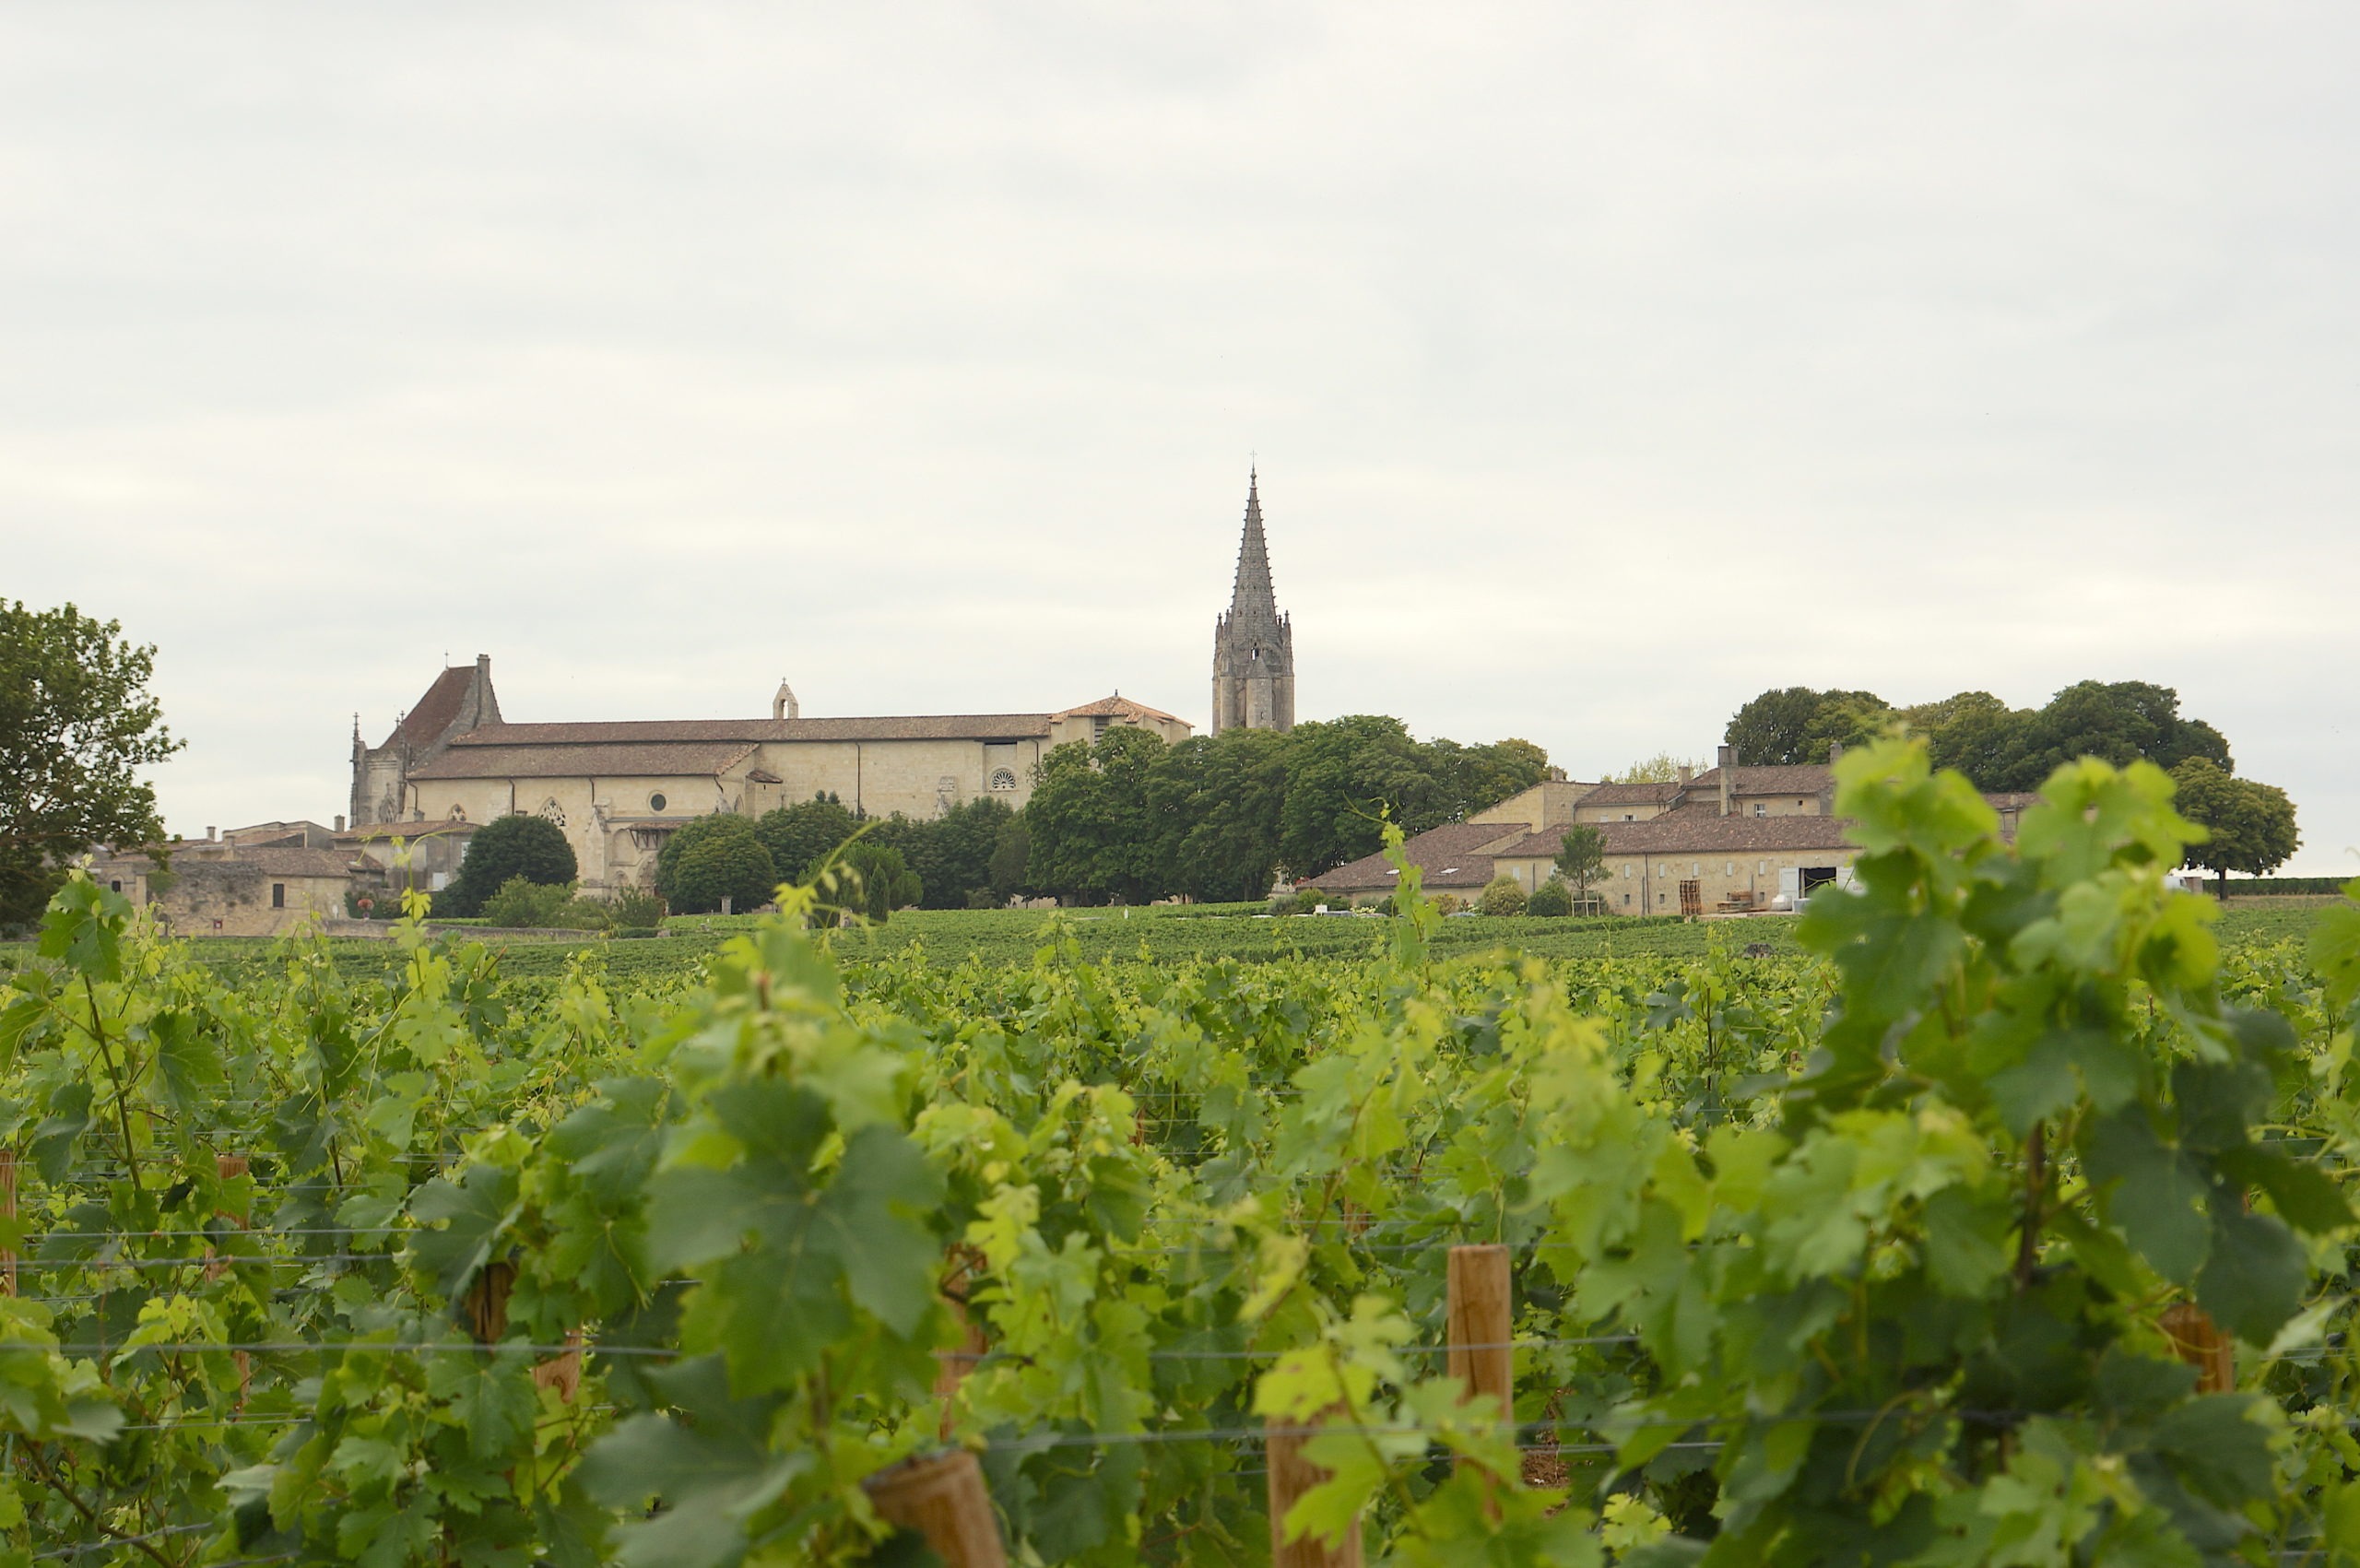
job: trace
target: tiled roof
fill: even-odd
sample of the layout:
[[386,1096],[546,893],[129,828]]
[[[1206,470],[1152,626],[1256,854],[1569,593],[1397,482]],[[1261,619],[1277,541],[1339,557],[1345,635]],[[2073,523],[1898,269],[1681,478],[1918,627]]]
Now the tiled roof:
[[[1740,796],[1786,795],[1806,796],[1822,792],[1833,779],[1830,768],[1818,764],[1740,766],[1733,770],[1732,794]],[[1720,769],[1714,767],[1697,775],[1689,785],[1692,795],[1700,788],[1717,796]]]
[[[1595,824],[1606,840],[1606,855],[1777,852],[1847,848],[1847,819],[1812,815],[1755,817],[1749,814],[1721,815],[1716,808],[1690,806],[1646,821]],[[1533,832],[1493,853],[1503,858],[1553,857],[1560,850],[1565,828],[1557,827]]]
[[1053,718],[1086,717],[1100,716],[1141,718],[1180,723],[1174,715],[1116,695],[1060,712]]
[[454,749],[481,747],[569,746],[734,741],[837,741],[913,739],[999,739],[1045,738],[1051,716],[1041,713],[1007,714],[774,719],[767,717],[734,719],[510,724],[487,725],[454,739]]
[[1682,786],[1671,781],[1650,781],[1646,782],[1603,784],[1583,795],[1576,803],[1578,808],[1629,804],[1660,804],[1670,802]]
[[431,745],[456,718],[476,670],[474,666],[446,666],[395,727],[385,745],[403,742],[418,749]]
[[[454,745],[431,762],[408,774],[410,780],[425,782],[502,778],[718,777],[756,751],[754,743],[738,740],[614,741],[569,744],[496,745],[485,744]],[[560,725],[509,726],[550,729]]]
[[[1481,852],[1529,831],[1528,825],[1451,823],[1408,839],[1403,846],[1407,858],[1421,869],[1422,885],[1428,889],[1482,888],[1494,878],[1492,855]],[[1387,890],[1399,880],[1391,865],[1380,852],[1310,878],[1308,885],[1317,890],[1341,892]]]

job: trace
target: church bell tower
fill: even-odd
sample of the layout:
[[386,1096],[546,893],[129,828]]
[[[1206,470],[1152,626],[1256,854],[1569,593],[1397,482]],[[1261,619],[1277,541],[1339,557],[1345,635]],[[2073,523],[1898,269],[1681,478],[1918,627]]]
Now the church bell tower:
[[1232,603],[1228,612],[1216,619],[1210,734],[1239,727],[1290,731],[1294,722],[1294,678],[1291,623],[1276,607],[1258,495],[1258,474],[1250,470],[1248,497]]

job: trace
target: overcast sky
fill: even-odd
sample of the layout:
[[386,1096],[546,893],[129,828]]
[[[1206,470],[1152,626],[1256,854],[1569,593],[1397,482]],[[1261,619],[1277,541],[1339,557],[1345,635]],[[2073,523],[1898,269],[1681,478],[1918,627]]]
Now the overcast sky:
[[2081,678],[2159,681],[2230,736],[2241,772],[2287,786],[2303,813],[2302,871],[2360,870],[2355,690],[2360,312],[2354,10],[2324,5],[1246,5],[1147,0],[926,6],[53,4],[0,9],[0,595],[81,607],[158,645],[158,688],[187,750],[157,776],[175,831],[345,810],[352,713],[376,743],[443,664],[488,653],[512,721],[760,713],[785,675],[808,715],[1053,710],[1121,691],[1204,724],[1212,617],[1226,604],[1250,454],[1258,454],[1278,593],[1295,621],[1301,716],[1390,712],[1424,736],[1531,737],[1578,777],[1663,749],[1705,757],[1739,703],[1773,685],[1843,685],[1906,703],[1979,687],[2024,706]]

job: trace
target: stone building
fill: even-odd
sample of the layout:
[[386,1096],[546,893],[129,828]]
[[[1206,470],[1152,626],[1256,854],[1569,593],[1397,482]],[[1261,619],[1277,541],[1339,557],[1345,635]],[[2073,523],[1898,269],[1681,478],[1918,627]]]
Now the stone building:
[[1210,733],[1215,735],[1234,727],[1291,731],[1294,722],[1294,677],[1291,621],[1277,609],[1258,498],[1258,474],[1249,473],[1249,492],[1231,607],[1216,619]]
[[[1050,748],[1068,740],[1092,741],[1116,725],[1144,728],[1171,744],[1189,735],[1186,720],[1119,695],[1055,713],[833,718],[802,716],[795,693],[782,682],[767,716],[736,719],[513,724],[501,720],[487,656],[473,666],[445,669],[381,748],[354,748],[355,827],[336,842],[382,860],[398,841],[411,855],[446,857],[428,872],[454,870],[467,829],[512,813],[536,813],[560,825],[573,846],[584,889],[597,890],[644,883],[664,841],[687,821],[720,810],[755,816],[826,792],[858,812],[932,819],[974,798],[994,798],[1018,808],[1030,796],[1037,764]],[[411,830],[399,841],[370,830],[390,824]]]
[[95,855],[87,868],[93,879],[150,911],[166,927],[184,936],[278,937],[304,925],[345,919],[348,893],[377,885],[375,869],[343,850],[280,843],[244,843],[209,837],[171,844],[168,867],[151,853]]
[[352,742],[352,781],[349,819],[352,827],[406,819],[410,814],[404,805],[404,785],[412,772],[436,759],[454,739],[487,725],[498,725],[502,717],[491,681],[489,654],[479,654],[472,666],[453,666],[443,669],[415,705],[401,716],[384,744],[373,749],[365,746],[356,713]]
[[[1575,824],[1595,825],[1604,840],[1603,876],[1591,889],[1611,913],[1629,914],[1733,914],[1791,910],[1820,885],[1848,882],[1858,849],[1847,839],[1847,820],[1833,815],[1834,774],[1826,765],[1738,766],[1725,746],[1714,769],[1661,784],[1597,784],[1549,780],[1493,808],[1409,840],[1405,848],[1427,889],[1470,896],[1502,875],[1532,891],[1552,876],[1566,830]],[[1380,854],[1310,878],[1308,886],[1342,902],[1380,899],[1398,882],[1398,873]],[[2019,817],[2036,796],[1991,794],[2003,835],[2012,839]]]

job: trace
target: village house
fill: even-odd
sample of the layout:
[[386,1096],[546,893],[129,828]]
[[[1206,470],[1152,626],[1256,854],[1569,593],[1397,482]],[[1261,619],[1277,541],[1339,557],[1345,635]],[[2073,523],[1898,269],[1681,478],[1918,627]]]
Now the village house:
[[311,828],[327,835],[317,824],[265,824],[264,828],[288,831],[232,830],[232,836],[175,842],[166,850],[95,855],[86,868],[94,880],[147,909],[165,926],[183,936],[279,937],[308,924],[345,919],[349,893],[381,885],[375,867],[340,848],[304,846]]
[[[1609,913],[1629,914],[1728,914],[1790,911],[1819,886],[1848,882],[1858,851],[1846,837],[1847,821],[1833,815],[1834,782],[1831,765],[1740,766],[1724,746],[1714,769],[1660,783],[1592,784],[1560,779],[1548,780],[1493,808],[1410,839],[1403,847],[1427,890],[1469,898],[1504,875],[1529,892],[1554,876],[1565,831],[1575,824],[1597,827],[1604,842],[1604,870],[1590,890]],[[1375,902],[1398,883],[1398,870],[1378,854],[1310,878],[1306,886],[1340,902]],[[2019,815],[2036,797],[2024,795],[1987,796],[2000,817],[2003,836],[2012,838]]]

